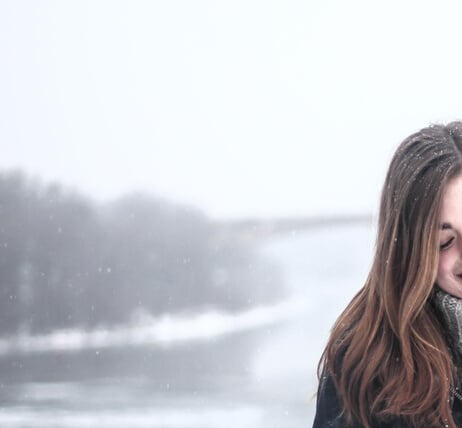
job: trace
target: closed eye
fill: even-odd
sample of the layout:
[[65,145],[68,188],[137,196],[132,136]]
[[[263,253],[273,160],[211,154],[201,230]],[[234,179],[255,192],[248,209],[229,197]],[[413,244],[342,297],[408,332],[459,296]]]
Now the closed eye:
[[453,242],[455,238],[453,237],[451,237],[451,238],[447,240],[447,241],[440,245],[440,250],[444,250],[450,247]]

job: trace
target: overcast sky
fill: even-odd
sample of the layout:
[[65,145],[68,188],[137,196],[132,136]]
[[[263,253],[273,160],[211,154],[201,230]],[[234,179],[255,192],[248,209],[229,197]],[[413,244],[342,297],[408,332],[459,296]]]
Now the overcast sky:
[[55,180],[104,201],[134,190],[141,190],[174,200],[196,205],[213,217],[308,215],[375,212],[381,185],[393,148],[410,133],[430,123],[462,118],[462,57],[460,53],[462,1],[394,1],[380,2],[348,0],[211,1],[195,0],[134,1],[0,0],[0,169],[18,168],[47,180]]

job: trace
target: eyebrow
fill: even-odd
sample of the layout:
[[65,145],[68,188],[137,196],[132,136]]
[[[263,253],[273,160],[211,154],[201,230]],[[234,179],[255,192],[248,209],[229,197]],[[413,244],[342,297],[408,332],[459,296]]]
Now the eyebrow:
[[442,230],[452,229],[453,228],[451,224],[449,223],[442,223],[440,227],[441,227]]

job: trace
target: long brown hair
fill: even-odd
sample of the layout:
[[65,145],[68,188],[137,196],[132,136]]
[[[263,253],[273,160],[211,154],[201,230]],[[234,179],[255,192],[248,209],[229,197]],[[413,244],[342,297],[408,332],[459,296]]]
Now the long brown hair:
[[352,300],[336,322],[318,368],[319,376],[331,375],[343,404],[343,416],[348,424],[360,423],[367,428],[371,428],[372,421],[386,420],[395,416],[403,417],[412,427],[433,426],[447,426],[456,428],[451,412],[451,391],[454,386],[455,371],[452,353],[439,320],[432,306],[430,297],[435,284],[439,253],[439,218],[444,188],[449,180],[462,173],[462,122],[453,122],[445,126],[436,125],[425,128],[404,140],[393,156],[382,191],[374,259],[364,286]]

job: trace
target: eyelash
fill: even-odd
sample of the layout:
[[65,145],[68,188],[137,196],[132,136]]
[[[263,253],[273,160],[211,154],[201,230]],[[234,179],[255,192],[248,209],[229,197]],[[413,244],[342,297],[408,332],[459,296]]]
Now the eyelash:
[[454,240],[456,238],[452,237],[449,240],[444,243],[440,245],[440,250],[444,250],[450,247],[450,246]]

